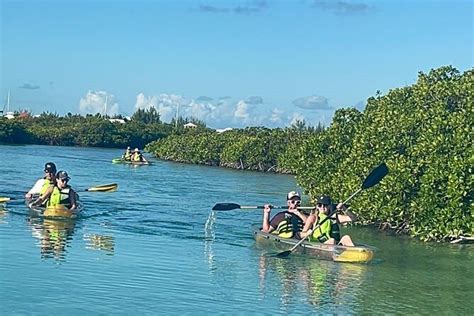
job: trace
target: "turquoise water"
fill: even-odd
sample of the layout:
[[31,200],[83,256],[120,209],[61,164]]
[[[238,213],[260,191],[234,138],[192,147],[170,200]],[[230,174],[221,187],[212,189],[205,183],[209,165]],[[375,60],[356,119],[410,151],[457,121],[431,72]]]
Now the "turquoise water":
[[[471,314],[473,309],[474,281],[472,246],[425,244],[407,238],[395,237],[367,228],[345,229],[356,240],[378,248],[375,260],[370,264],[345,264],[321,261],[297,256],[281,259],[265,255],[267,251],[255,247],[250,226],[261,221],[261,210],[211,212],[212,205],[219,202],[235,202],[243,205],[284,204],[285,193],[296,188],[292,176],[237,171],[157,161],[152,159],[154,165],[136,167],[112,164],[110,159],[120,156],[120,150],[39,146],[0,146],[1,154],[0,173],[0,195],[19,198],[5,205],[0,213],[0,314],[267,314],[318,314],[322,313],[353,314],[367,313],[390,314]],[[120,189],[113,193],[80,193],[85,209],[81,218],[73,221],[55,221],[29,216],[21,197],[42,173],[44,162],[55,161],[59,169],[66,169],[72,178],[71,185],[79,191],[98,184],[118,183]]]

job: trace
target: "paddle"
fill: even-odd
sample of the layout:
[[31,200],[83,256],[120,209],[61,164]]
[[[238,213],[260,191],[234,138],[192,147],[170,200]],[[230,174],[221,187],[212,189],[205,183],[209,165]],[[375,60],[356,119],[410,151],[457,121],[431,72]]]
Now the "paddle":
[[[362,184],[362,186],[347,199],[342,203],[345,204],[355,196],[363,190],[371,187],[379,183],[383,177],[388,174],[388,168],[384,162],[382,164],[375,168],[367,177]],[[282,258],[286,258],[297,249],[297,247],[301,245],[305,240],[305,238],[303,238],[289,250],[278,253],[275,257]],[[334,213],[328,215],[328,216],[312,229],[309,232],[308,236],[310,236],[313,232],[316,229],[320,226],[334,214]]]
[[[114,183],[110,184],[108,184],[95,186],[84,190],[82,191],[86,192],[114,192],[117,190],[118,184]],[[79,190],[78,192],[80,192]]]
[[[110,184],[107,184],[95,186],[85,189],[77,191],[75,192],[114,192],[118,189],[118,184],[114,183]],[[17,198],[9,197],[0,197],[0,203],[3,203],[8,202],[13,200],[17,200]]]
[[[264,209],[264,206],[242,206],[238,204],[234,203],[217,203],[212,209],[212,210],[217,211],[225,211],[239,209]],[[286,209],[289,207],[287,206],[269,206],[273,209]],[[298,209],[305,210],[303,209],[307,209],[311,210],[315,208],[313,207],[298,207]]]

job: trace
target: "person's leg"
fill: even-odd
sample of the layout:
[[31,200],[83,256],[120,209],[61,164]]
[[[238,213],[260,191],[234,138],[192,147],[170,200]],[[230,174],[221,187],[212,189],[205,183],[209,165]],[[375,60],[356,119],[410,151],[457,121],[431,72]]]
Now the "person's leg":
[[335,245],[336,243],[335,239],[333,238],[331,238],[327,240],[324,242],[324,244],[329,245]]
[[340,244],[346,246],[355,246],[355,245],[352,240],[350,236],[348,235],[344,235],[341,239],[339,243]]

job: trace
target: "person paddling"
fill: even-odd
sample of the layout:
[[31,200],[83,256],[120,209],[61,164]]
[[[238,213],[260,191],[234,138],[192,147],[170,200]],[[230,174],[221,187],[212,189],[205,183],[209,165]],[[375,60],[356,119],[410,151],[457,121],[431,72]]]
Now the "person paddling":
[[[309,241],[318,241],[325,244],[333,245],[338,244],[346,246],[355,246],[350,236],[346,235],[341,238],[340,235],[339,224],[343,224],[356,221],[356,216],[341,203],[337,204],[335,214],[331,214],[330,211],[333,206],[331,202],[331,197],[324,195],[318,198],[315,211],[310,214],[306,220],[304,228],[300,234],[301,238],[309,237]],[[330,215],[330,219],[325,219]]]
[[[55,179],[56,171],[56,165],[52,162],[47,162],[44,167],[45,176],[41,179],[37,180],[33,187],[25,194],[25,199],[30,200],[37,195],[43,195],[47,194],[48,198],[51,193],[53,189],[56,184],[56,177]],[[45,201],[47,200],[42,200]]]
[[59,171],[56,176],[57,184],[54,188],[52,192],[49,200],[48,207],[59,206],[57,205],[62,205],[70,210],[74,210],[77,209],[77,201],[79,197],[77,193],[68,185],[70,178],[66,171]]
[[133,153],[131,157],[131,161],[134,162],[147,162],[147,161],[143,156],[139,149],[137,148],[135,148]]
[[125,152],[122,156],[122,159],[128,161],[130,161],[132,156],[132,154],[130,146],[128,146]]
[[307,219],[306,215],[301,212],[297,209],[301,202],[301,197],[299,193],[295,191],[292,191],[287,194],[287,200],[288,210],[278,213],[270,220],[271,205],[267,204],[264,207],[262,229],[263,232],[276,234],[283,238],[293,238],[291,237],[299,238],[299,233]]

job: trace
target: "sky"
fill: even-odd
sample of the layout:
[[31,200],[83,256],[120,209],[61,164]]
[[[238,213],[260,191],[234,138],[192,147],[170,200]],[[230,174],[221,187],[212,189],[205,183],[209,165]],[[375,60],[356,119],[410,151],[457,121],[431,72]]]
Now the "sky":
[[123,0],[44,1],[40,0],[18,1],[0,0],[1,109],[10,93],[10,111],[29,110],[34,114],[53,112],[63,115],[69,112],[82,114],[93,113],[131,115],[139,108],[157,107],[163,121],[168,122],[177,115],[197,118],[213,128],[257,126],[286,127],[301,119],[309,125],[329,125],[336,109],[354,107],[363,110],[367,99],[380,91],[384,94],[391,89],[414,84],[419,73],[450,64],[462,72],[473,68],[473,1],[384,0],[378,1],[353,0],[217,1],[197,0],[193,1]]

